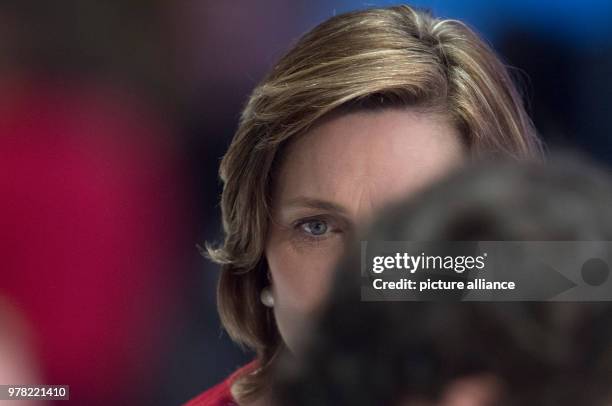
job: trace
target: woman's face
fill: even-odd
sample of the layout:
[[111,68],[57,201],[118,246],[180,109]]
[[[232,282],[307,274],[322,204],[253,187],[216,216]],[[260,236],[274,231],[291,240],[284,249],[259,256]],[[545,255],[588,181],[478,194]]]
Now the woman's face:
[[464,159],[465,153],[458,130],[440,116],[407,109],[386,109],[377,111],[358,111],[326,119],[289,145],[280,163],[273,193],[272,220],[270,224],[265,253],[270,272],[275,316],[280,333],[288,347],[294,351],[302,335],[300,331],[306,327],[327,293],[335,265],[357,230],[370,220],[381,207],[413,193],[445,174]]

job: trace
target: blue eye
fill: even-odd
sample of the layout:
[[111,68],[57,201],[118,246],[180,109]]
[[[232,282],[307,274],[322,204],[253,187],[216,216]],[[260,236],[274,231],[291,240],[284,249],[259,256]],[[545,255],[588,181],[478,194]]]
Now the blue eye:
[[321,220],[313,219],[315,220],[308,220],[301,224],[301,228],[307,233],[313,236],[320,236],[325,234],[328,230],[328,226],[326,222]]

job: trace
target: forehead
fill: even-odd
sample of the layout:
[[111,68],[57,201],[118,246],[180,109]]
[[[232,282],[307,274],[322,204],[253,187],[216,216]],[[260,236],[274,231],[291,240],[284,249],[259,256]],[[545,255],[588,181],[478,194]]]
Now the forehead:
[[404,108],[373,111],[360,111],[347,113],[326,119],[292,142],[285,151],[280,166],[274,194],[274,205],[281,205],[285,202],[300,197],[330,201],[344,207],[353,214],[365,208],[378,207],[418,189],[444,173],[461,159],[463,152],[459,134],[451,124],[441,116]]

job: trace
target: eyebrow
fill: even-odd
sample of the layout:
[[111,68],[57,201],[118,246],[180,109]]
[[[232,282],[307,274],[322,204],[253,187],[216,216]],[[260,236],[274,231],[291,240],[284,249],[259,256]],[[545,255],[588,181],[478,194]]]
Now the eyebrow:
[[282,206],[310,208],[337,212],[344,215],[348,216],[348,210],[342,206],[336,203],[320,199],[303,196],[297,196],[299,197],[292,198],[283,203]]

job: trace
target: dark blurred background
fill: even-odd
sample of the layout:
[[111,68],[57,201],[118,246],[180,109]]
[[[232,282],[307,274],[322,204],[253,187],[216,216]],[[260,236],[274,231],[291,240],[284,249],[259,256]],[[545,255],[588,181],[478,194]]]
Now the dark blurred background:
[[[233,346],[221,329],[215,307],[217,268],[200,256],[196,244],[221,240],[217,166],[236,128],[240,111],[250,91],[279,57],[302,34],[330,16],[357,8],[398,4],[380,1],[176,1],[2,0],[0,10],[0,383],[71,384],[71,403],[89,405],[125,404],[162,405],[179,404],[221,380],[253,356]],[[612,3],[605,0],[538,1],[432,0],[409,3],[432,10],[437,16],[464,20],[494,46],[524,86],[529,109],[540,133],[550,146],[573,147],[607,165],[612,164]]]

